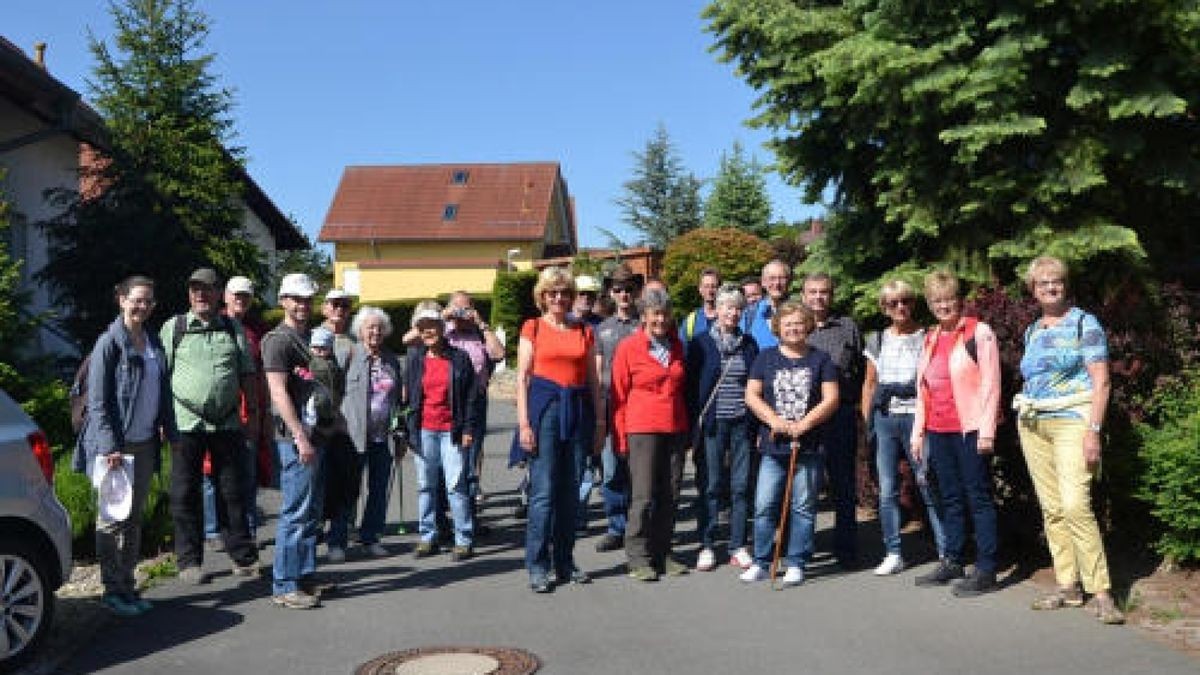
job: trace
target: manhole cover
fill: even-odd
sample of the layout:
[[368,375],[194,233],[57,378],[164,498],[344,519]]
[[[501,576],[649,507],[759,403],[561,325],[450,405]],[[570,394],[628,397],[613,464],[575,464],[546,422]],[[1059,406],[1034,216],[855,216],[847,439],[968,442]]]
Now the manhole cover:
[[526,675],[536,672],[541,665],[536,656],[524,650],[500,647],[425,647],[390,653],[376,658],[358,667],[355,675]]

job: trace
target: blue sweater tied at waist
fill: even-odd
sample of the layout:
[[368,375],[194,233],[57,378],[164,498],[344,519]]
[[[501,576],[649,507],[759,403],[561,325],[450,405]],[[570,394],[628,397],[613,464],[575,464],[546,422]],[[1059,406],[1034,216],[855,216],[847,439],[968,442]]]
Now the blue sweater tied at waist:
[[[557,440],[563,442],[578,437],[584,432],[582,438],[591,439],[595,426],[594,410],[589,387],[585,385],[565,387],[545,378],[534,375],[531,379],[527,396],[527,407],[529,422],[533,429],[536,437],[542,418],[552,403],[558,403],[558,431]],[[516,466],[527,459],[526,451],[520,444],[520,431],[519,426],[514,432],[510,448],[509,467]]]

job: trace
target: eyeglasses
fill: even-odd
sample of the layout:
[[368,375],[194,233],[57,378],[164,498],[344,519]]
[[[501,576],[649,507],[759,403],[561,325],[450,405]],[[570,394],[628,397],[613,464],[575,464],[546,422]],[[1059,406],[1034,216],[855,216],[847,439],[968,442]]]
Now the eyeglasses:
[[326,305],[327,304],[334,308],[343,309],[348,309],[350,306],[350,302],[342,300],[334,300],[332,301],[326,301]]
[[573,297],[575,293],[572,289],[553,289],[547,290],[544,294],[550,297]]
[[1065,285],[1065,281],[1062,279],[1042,279],[1035,282],[1035,287],[1042,288],[1061,287]]
[[611,290],[614,293],[626,293],[631,294],[634,292],[634,288],[632,286],[628,286],[614,285]]
[[895,309],[902,306],[913,306],[913,298],[903,298],[888,300],[885,304],[888,309]]

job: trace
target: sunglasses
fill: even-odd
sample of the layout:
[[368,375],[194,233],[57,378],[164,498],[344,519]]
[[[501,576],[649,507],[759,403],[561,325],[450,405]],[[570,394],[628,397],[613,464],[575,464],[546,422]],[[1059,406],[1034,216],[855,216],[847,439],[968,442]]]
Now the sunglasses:
[[628,293],[632,294],[635,290],[633,286],[614,285],[611,290],[615,293]]
[[551,297],[573,297],[575,294],[575,292],[569,289],[553,289],[545,291],[544,295]]
[[890,300],[885,303],[888,309],[895,309],[902,306],[912,306],[914,303],[914,299],[905,297],[907,298],[903,298]]
[[331,307],[343,309],[347,309],[350,307],[351,303],[347,301],[340,300],[328,301],[327,302]]

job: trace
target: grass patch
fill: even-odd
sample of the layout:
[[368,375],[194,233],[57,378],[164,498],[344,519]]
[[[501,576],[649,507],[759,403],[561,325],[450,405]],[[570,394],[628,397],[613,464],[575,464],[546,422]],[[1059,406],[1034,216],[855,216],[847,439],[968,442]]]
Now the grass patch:
[[1169,608],[1157,607],[1150,608],[1149,613],[1152,620],[1159,623],[1169,623],[1180,619],[1184,617],[1184,612],[1177,606]]
[[151,586],[156,584],[162,580],[177,577],[179,572],[174,554],[168,553],[162,555],[157,558],[143,562],[139,567],[145,575],[147,586]]

